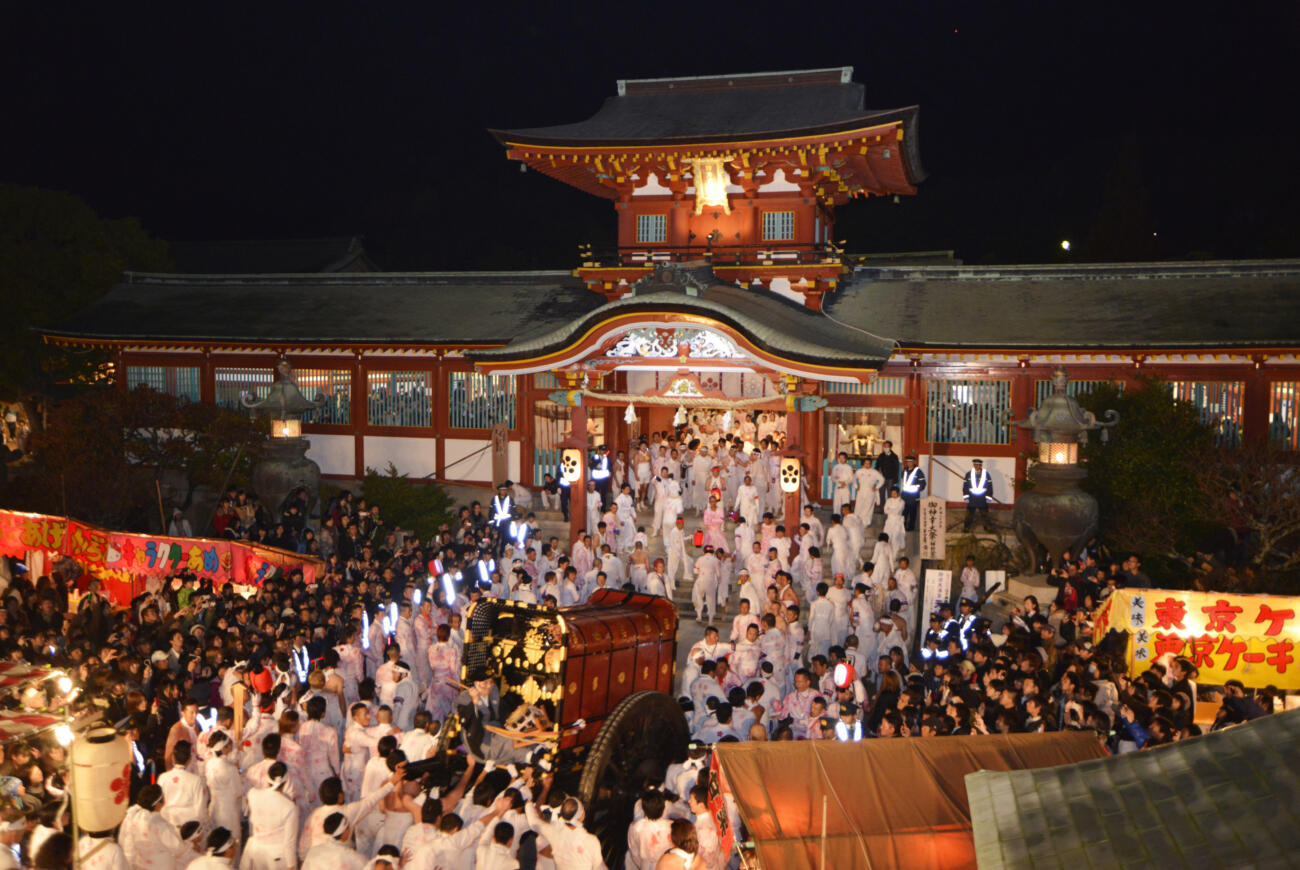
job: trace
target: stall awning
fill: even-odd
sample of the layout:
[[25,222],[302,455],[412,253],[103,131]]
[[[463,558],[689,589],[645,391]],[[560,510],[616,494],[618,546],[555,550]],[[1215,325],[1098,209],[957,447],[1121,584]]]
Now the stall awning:
[[1063,765],[1103,757],[1105,753],[1091,732],[868,740],[857,744],[834,741],[771,742],[722,744],[714,748],[726,787],[735,798],[742,818],[756,845],[763,870],[883,868],[972,868],[976,866],[970,807],[966,798],[965,774],[983,770],[1007,771]]

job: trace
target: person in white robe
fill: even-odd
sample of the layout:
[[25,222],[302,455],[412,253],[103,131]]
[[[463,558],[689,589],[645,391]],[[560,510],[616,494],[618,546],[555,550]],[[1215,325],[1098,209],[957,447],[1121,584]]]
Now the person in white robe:
[[847,454],[841,451],[837,456],[829,471],[829,477],[832,489],[832,509],[835,514],[842,514],[844,510],[851,502],[851,487],[854,481],[854,469],[848,462]]
[[854,482],[856,486],[856,496],[853,510],[865,527],[869,527],[873,520],[875,510],[882,494],[881,489],[884,485],[884,477],[873,465],[869,457],[854,473]]

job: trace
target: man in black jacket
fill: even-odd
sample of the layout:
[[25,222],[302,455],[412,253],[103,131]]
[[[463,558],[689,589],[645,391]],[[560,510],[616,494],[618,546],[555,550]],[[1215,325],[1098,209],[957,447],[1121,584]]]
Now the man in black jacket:
[[881,488],[881,492],[887,494],[892,487],[896,486],[900,471],[899,458],[893,451],[892,441],[883,441],[882,450],[875,462],[875,467],[884,478],[884,484]]

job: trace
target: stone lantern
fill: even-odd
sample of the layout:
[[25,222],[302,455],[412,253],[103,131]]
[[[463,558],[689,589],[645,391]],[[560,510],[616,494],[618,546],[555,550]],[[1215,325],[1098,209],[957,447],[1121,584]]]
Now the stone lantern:
[[1049,563],[1054,565],[1064,552],[1075,552],[1096,533],[1098,526],[1098,505],[1094,497],[1078,488],[1078,483],[1087,476],[1087,469],[1078,463],[1079,445],[1087,443],[1088,432],[1101,429],[1104,441],[1107,429],[1116,425],[1119,419],[1117,412],[1110,410],[1105,413],[1105,422],[1098,421],[1094,414],[1083,409],[1067,391],[1069,379],[1064,369],[1058,367],[1052,375],[1052,393],[1017,426],[1031,429],[1038,448],[1038,460],[1029,473],[1035,487],[1017,497],[1013,514],[1016,535],[1037,567],[1044,552]]
[[319,499],[320,467],[305,455],[311,443],[301,435],[301,422],[303,414],[322,407],[327,401],[319,392],[314,400],[309,400],[298,390],[289,361],[281,356],[275,366],[275,382],[266,396],[259,401],[252,393],[245,392],[241,397],[241,403],[256,415],[263,414],[271,418],[271,432],[261,459],[253,468],[251,474],[252,487],[268,512],[278,521],[288,496],[303,486],[309,494],[308,512],[309,516]]

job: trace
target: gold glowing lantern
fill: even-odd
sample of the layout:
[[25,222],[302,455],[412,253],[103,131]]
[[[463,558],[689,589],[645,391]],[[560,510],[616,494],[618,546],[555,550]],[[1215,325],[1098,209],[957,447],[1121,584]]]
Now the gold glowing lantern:
[[782,457],[780,462],[779,477],[781,491],[788,493],[794,493],[799,491],[801,479],[801,468],[799,459],[795,457]]
[[578,448],[564,448],[561,454],[561,475],[564,481],[570,484],[578,482],[582,475],[583,451]]
[[284,438],[296,438],[301,437],[301,420],[297,419],[276,419],[272,421],[271,432],[273,437]]
[[730,179],[724,164],[731,158],[719,157],[712,158],[698,158],[692,161],[693,178],[695,190],[695,215],[700,215],[706,207],[720,208],[725,214],[730,214],[727,190]]
[[1056,465],[1073,464],[1078,463],[1078,442],[1066,442],[1052,441],[1039,443],[1039,462]]

